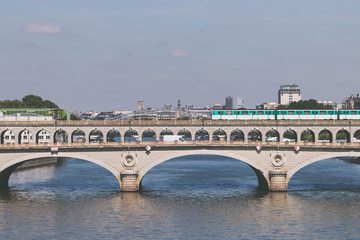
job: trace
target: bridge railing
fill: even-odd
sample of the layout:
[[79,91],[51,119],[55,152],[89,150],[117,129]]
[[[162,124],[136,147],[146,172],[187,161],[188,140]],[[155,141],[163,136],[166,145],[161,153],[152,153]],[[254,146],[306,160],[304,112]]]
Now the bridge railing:
[[103,143],[99,142],[95,143],[80,143],[82,142],[74,143],[41,143],[35,144],[31,143],[13,144],[9,143],[0,145],[0,149],[19,148],[25,149],[30,148],[49,148],[53,146],[68,148],[77,148],[88,147],[99,148],[107,146],[110,147],[128,146],[131,147],[141,146],[145,147],[149,145],[150,146],[165,146],[187,145],[192,146],[196,145],[213,146],[217,146],[221,145],[226,146],[258,146],[256,145],[265,146],[293,146],[324,147],[360,147],[360,143],[332,143],[298,142],[270,142],[248,141],[229,141],[231,142],[223,141],[197,141],[175,142],[163,142],[159,141],[149,142],[111,142]]
[[55,126],[123,126],[190,126],[245,126],[249,125],[254,126],[258,126],[291,125],[289,126],[298,125],[340,125],[345,126],[349,125],[356,126],[360,126],[360,120],[203,120],[205,121],[197,120],[134,120],[130,121],[126,120],[113,121],[105,120],[70,120],[68,121],[0,121],[0,126]]

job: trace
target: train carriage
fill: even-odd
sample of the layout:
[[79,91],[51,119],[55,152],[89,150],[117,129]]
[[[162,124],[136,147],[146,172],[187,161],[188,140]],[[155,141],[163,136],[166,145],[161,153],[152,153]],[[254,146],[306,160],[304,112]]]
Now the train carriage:
[[340,120],[344,120],[348,119],[350,120],[352,119],[357,120],[355,119],[360,119],[360,110],[339,110],[339,118]]
[[212,119],[215,120],[275,120],[275,114],[276,114],[275,110],[213,110],[212,113]]
[[277,119],[280,120],[330,120],[334,119],[336,120],[338,118],[336,110],[277,110]]

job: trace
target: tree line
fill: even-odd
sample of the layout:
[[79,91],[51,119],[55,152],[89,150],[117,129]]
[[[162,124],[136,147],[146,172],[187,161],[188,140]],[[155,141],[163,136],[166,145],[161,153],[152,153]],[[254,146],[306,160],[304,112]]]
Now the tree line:
[[40,96],[32,95],[27,95],[20,100],[6,100],[0,101],[0,108],[59,108],[56,104],[49,100],[43,100]]

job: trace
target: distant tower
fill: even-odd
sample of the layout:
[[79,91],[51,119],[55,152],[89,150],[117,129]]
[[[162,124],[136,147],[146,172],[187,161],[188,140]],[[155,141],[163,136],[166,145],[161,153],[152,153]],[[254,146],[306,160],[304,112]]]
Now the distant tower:
[[181,109],[181,103],[179,98],[177,104],[177,109]]
[[233,109],[233,98],[229,96],[227,98],[226,96],[225,105],[225,109]]
[[238,97],[237,98],[237,109],[243,108],[244,106],[244,98],[240,97],[242,98]]
[[139,111],[143,111],[144,109],[144,102],[141,98],[139,101],[138,99],[138,106],[137,110]]
[[288,84],[286,85],[281,85],[281,86],[278,92],[278,103],[282,105],[287,105],[292,102],[296,102],[301,100],[301,92],[299,86],[295,84]]

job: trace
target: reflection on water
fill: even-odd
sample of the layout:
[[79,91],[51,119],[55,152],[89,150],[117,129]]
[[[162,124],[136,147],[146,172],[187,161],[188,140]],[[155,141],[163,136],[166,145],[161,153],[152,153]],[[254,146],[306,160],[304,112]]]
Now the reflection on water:
[[144,191],[140,193],[121,193],[116,179],[107,171],[93,164],[82,161],[68,160],[60,166],[49,168],[33,169],[16,173],[10,179],[11,191],[0,193],[0,239],[24,239],[44,237],[50,239],[87,239],[91,238],[136,239],[254,239],[357,239],[360,231],[357,225],[360,211],[360,183],[357,179],[360,174],[359,166],[332,159],[316,163],[305,168],[295,175],[289,185],[290,191],[286,193],[270,193],[256,191],[257,179],[250,167],[236,160],[212,156],[194,156],[169,161],[152,169],[143,180]]

